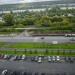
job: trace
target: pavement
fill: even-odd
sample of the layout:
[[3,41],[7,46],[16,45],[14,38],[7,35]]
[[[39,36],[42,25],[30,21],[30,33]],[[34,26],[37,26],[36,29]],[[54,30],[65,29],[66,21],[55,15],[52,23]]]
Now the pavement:
[[[75,39],[75,37],[71,37],[59,36],[46,36],[32,37],[27,37],[29,36],[25,37],[21,37],[15,36],[17,37],[0,37],[0,42],[44,42],[51,43],[55,42],[60,43],[75,43],[75,41],[70,40],[72,39]],[[44,37],[44,39],[40,39],[43,37]]]
[[75,75],[75,63],[70,64],[72,63],[48,63],[50,62],[46,63],[48,62],[44,63],[46,62],[42,63],[29,62],[23,61],[8,61],[4,60],[6,61],[0,61],[0,72],[1,74],[2,70],[9,69],[7,70],[16,71],[22,71],[31,72],[35,73],[33,72],[46,73],[59,73],[61,75],[61,73],[67,73],[67,75],[71,75],[69,74],[74,75]]
[[[45,73],[55,73],[53,74],[58,73],[61,75],[61,73],[67,73],[67,75],[75,75],[75,63],[52,63],[46,62],[42,63],[38,63],[25,61],[14,61],[0,60],[0,75],[1,75],[1,72],[6,69],[13,71],[22,71],[31,72],[36,73],[34,72]],[[52,37],[54,36],[48,37],[50,36],[45,36],[44,39],[40,39],[44,36],[39,37],[41,36],[37,37],[21,37],[15,36],[17,37],[0,37],[0,42],[42,42],[53,43],[53,41],[57,41],[59,43],[71,43],[69,42],[74,43],[75,43],[75,41],[70,40],[74,38],[75,40],[75,37],[70,37],[60,36],[56,36]]]

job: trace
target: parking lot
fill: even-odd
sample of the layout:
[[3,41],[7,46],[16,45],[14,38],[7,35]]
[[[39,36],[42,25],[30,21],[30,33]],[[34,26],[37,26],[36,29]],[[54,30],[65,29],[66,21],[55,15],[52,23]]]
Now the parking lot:
[[75,61],[75,57],[69,56],[41,56],[43,55],[37,56],[33,56],[19,55],[9,55],[5,54],[7,55],[0,55],[0,60],[14,61],[21,61],[25,62],[23,61],[27,62],[25,61],[30,62],[42,63],[46,62],[53,63],[74,63]]
[[75,75],[75,63],[70,64],[72,63],[50,63],[46,62],[42,63],[30,62],[26,61],[22,62],[24,61],[12,61],[2,60],[4,61],[0,61],[0,75]]
[[13,55],[0,55],[0,75],[75,75],[75,57],[71,57],[57,56],[29,56],[21,55],[19,56],[15,55],[17,56]]

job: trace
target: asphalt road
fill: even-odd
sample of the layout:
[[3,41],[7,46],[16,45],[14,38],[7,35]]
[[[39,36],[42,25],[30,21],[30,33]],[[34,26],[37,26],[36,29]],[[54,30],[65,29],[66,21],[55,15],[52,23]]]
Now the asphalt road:
[[[0,74],[1,72],[1,71],[7,69],[13,71],[21,71],[34,72],[32,73],[36,72],[43,73],[41,72],[45,73],[67,73],[67,75],[71,74],[72,72],[72,75],[75,75],[75,63],[72,64],[68,63],[44,63],[46,62],[42,63],[29,62],[23,61],[25,62],[21,61],[0,61]],[[60,75],[61,75],[62,74],[60,74]]]
[[75,37],[70,37],[60,36],[56,36],[52,37],[54,36],[48,37],[50,36],[45,36],[44,39],[42,39],[40,38],[44,36],[39,36],[41,37],[0,37],[0,42],[45,42],[52,43],[54,41],[58,41],[56,42],[61,43],[74,42],[75,44],[75,41],[70,40],[73,39],[75,39]]

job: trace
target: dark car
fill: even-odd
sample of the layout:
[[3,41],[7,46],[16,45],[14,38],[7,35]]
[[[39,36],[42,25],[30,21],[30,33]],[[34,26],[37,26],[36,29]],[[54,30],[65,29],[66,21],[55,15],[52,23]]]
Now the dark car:
[[41,39],[44,39],[44,37],[41,37]]

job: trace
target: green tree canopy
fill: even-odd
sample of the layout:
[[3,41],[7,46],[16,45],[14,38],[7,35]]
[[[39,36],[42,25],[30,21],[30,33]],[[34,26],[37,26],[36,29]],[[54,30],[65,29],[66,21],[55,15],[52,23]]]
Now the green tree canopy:
[[10,26],[14,25],[14,15],[12,13],[8,13],[3,15],[3,19],[5,22],[5,26]]

